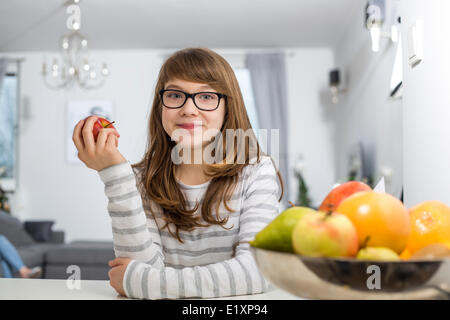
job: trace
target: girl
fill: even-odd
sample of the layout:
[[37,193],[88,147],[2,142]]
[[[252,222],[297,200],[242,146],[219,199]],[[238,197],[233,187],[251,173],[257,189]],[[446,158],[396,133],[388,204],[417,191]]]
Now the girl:
[[[249,144],[243,148],[238,136],[238,150],[234,150],[234,140],[224,139],[225,130],[251,129],[238,82],[231,67],[224,58],[209,49],[191,48],[175,52],[162,66],[156,86],[149,124],[149,145],[141,162],[131,165],[117,150],[118,133],[113,129],[102,129],[95,144],[92,133],[95,116],[81,121],[75,126],[73,138],[81,160],[90,168],[97,170],[105,186],[105,193],[108,198],[108,211],[111,218],[116,259],[110,262],[110,282],[117,292],[128,297],[153,299],[170,298],[204,298],[261,293],[267,289],[267,282],[260,274],[247,243],[279,213],[279,203],[283,195],[283,181],[271,158],[261,153],[255,135],[248,135]],[[220,147],[211,153],[214,161],[195,161],[195,155],[211,146]],[[218,132],[213,141],[197,133],[204,130]],[[184,160],[180,164],[177,160],[180,153]]]

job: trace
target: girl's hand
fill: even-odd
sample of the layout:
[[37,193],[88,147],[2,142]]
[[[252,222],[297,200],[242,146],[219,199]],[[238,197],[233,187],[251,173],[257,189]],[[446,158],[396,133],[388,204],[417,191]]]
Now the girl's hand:
[[116,258],[116,259],[109,261],[108,264],[111,268],[109,272],[108,271],[108,275],[110,279],[110,284],[120,295],[125,296],[126,296],[125,291],[123,287],[123,280],[126,269],[128,265],[132,259],[128,258]]
[[96,142],[94,141],[93,130],[93,126],[98,117],[92,116],[87,119],[79,121],[75,127],[74,130],[72,139],[78,151],[78,158],[89,168],[99,171],[110,166],[126,162],[126,160],[117,149],[118,143],[118,137],[120,136],[115,128],[105,128],[101,129]]

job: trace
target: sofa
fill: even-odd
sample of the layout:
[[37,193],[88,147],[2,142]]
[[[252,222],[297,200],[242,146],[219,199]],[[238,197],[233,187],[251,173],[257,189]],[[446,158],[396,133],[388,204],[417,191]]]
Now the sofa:
[[67,279],[70,275],[68,268],[70,266],[79,266],[80,276],[82,280],[109,280],[108,274],[109,268],[108,261],[115,258],[113,247],[113,242],[105,241],[74,241],[62,246],[52,248],[46,251],[44,258],[45,263],[44,272],[45,278],[50,279]]
[[[23,223],[18,219],[5,212],[0,209],[0,234],[4,236],[14,245],[26,266],[31,267],[39,266],[43,269],[42,278],[49,279],[67,279],[72,274],[68,267],[74,265],[79,267],[81,280],[108,280],[108,272],[110,268],[107,262],[115,258],[112,241],[74,241],[69,243],[65,243],[65,235],[64,231],[53,231],[51,228],[53,221],[26,221]],[[0,277],[3,277],[3,272],[0,265]],[[16,270],[14,276],[19,277]]]

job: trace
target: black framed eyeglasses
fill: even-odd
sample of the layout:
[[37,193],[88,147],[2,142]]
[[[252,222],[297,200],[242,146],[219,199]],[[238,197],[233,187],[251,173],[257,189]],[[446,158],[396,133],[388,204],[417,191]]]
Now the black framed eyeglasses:
[[162,103],[165,107],[172,109],[177,109],[182,107],[186,102],[188,98],[192,98],[195,105],[198,109],[205,111],[211,111],[215,110],[219,107],[220,101],[222,98],[226,99],[226,95],[221,93],[213,92],[199,92],[191,94],[180,90],[170,89],[166,89],[159,92],[161,97]]

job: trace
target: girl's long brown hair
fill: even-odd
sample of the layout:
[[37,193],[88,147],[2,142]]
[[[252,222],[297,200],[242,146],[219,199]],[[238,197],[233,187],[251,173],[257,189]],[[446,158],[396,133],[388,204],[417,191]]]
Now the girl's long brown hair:
[[[230,129],[247,131],[251,126],[246,110],[238,82],[231,67],[225,59],[210,49],[202,48],[188,48],[176,52],[167,59],[161,68],[155,89],[153,103],[149,121],[149,128],[146,152],[142,160],[131,167],[141,169],[142,174],[141,181],[143,189],[150,200],[159,205],[163,210],[163,217],[165,221],[163,228],[167,228],[172,235],[182,242],[179,234],[179,230],[190,231],[198,227],[206,227],[210,225],[219,225],[223,227],[228,222],[228,217],[220,218],[218,213],[220,204],[224,203],[225,208],[231,212],[236,212],[226,204],[230,199],[238,182],[239,174],[245,166],[249,165],[250,149],[256,146],[257,156],[257,163],[260,159],[260,146],[253,133],[249,138],[249,143],[245,144],[245,148],[234,148],[233,154],[227,154],[227,149],[225,137],[225,130]],[[223,157],[212,164],[205,164],[205,175],[212,178],[204,197],[201,209],[201,217],[195,214],[198,208],[198,202],[192,210],[187,208],[187,203],[174,175],[175,165],[171,159],[171,153],[175,143],[163,128],[161,112],[163,108],[159,93],[167,82],[175,79],[208,84],[217,91],[226,95],[226,108],[223,125],[221,129],[223,139],[219,139],[219,143],[223,144]],[[281,187],[281,200],[284,192],[283,181],[280,173],[276,169]],[[175,234],[168,227],[170,223],[175,224]],[[240,156],[245,156],[245,162],[237,161],[240,152]],[[211,213],[215,204],[215,214]],[[206,222],[202,223],[201,218]]]

